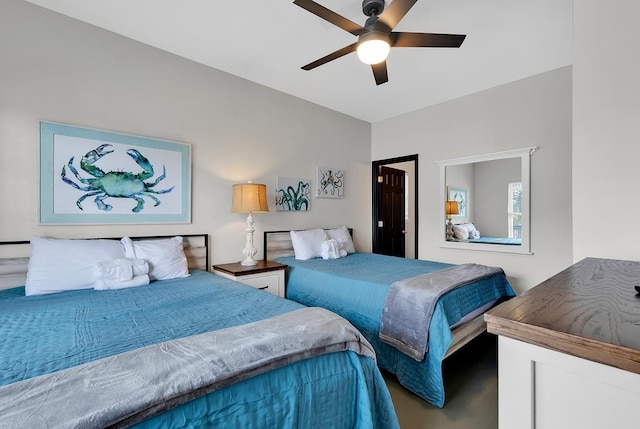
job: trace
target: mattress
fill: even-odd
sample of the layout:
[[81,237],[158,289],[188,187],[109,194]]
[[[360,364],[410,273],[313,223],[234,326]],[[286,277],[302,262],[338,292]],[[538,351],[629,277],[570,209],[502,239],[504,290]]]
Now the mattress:
[[[202,271],[193,271],[189,278],[157,281],[145,286],[109,291],[80,290],[48,295],[24,296],[24,287],[0,291],[0,387],[154,344],[270,318],[301,308],[299,304]],[[397,419],[385,384],[373,359],[350,352],[326,354],[297,362],[250,378],[200,397],[141,423],[139,427],[196,427],[206,425],[225,427],[310,427],[320,425],[351,427],[397,427]]]

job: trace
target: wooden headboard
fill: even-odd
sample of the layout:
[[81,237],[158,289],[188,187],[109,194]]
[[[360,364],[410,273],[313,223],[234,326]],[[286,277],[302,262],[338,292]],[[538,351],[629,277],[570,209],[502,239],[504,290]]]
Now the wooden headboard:
[[[21,286],[25,284],[29,257],[30,241],[6,241],[0,243],[0,290]],[[184,249],[188,264],[189,269],[193,269],[208,270],[209,264],[209,255],[208,234],[189,234],[187,235],[181,235],[184,240]],[[180,234],[163,236],[145,236],[129,237],[133,240],[139,240],[164,239],[173,237]],[[121,237],[99,237],[103,239],[114,239],[119,240]]]
[[[295,255],[289,229],[286,231],[264,231],[264,250],[263,254],[265,260],[273,260],[280,257],[291,256]],[[347,228],[351,236],[353,237],[353,228]],[[328,227],[323,229],[329,229]]]

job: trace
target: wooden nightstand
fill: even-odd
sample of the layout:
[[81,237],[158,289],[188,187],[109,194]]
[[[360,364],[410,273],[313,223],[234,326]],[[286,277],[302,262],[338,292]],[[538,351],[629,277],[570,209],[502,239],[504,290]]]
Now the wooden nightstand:
[[213,265],[214,273],[217,275],[246,284],[255,288],[260,289],[281,297],[285,298],[285,271],[287,265],[271,261],[257,260],[258,264],[253,266],[243,266],[239,263],[234,263]]

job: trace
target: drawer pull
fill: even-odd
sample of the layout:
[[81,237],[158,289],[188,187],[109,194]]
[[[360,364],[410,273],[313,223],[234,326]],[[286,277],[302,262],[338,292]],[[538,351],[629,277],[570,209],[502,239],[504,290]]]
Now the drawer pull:
[[256,289],[263,290],[268,289],[269,286],[265,286],[261,287],[259,287]]

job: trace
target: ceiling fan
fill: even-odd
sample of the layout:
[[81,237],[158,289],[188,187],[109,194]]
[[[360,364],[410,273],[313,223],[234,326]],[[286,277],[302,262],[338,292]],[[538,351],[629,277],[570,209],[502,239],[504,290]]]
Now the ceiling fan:
[[466,35],[404,32],[394,32],[393,29],[418,0],[393,0],[385,10],[385,0],[362,0],[362,11],[368,17],[363,27],[311,0],[294,0],[293,3],[327,21],[358,37],[358,41],[323,57],[302,67],[302,69],[308,71],[355,51],[362,62],[371,65],[376,83],[380,85],[388,81],[386,59],[391,47],[440,47],[455,48],[460,47]]

